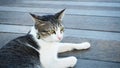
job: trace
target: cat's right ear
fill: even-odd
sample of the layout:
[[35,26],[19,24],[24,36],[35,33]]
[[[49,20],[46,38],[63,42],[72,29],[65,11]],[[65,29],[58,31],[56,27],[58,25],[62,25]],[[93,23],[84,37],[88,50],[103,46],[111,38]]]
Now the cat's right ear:
[[42,23],[43,21],[39,19],[40,16],[30,13],[29,13],[33,18],[36,24],[37,23]]

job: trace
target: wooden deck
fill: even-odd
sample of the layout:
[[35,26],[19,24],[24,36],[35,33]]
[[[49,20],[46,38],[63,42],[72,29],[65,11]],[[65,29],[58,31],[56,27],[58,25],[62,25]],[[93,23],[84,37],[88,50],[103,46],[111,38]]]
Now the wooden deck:
[[52,14],[65,8],[67,8],[63,22],[65,26],[66,30],[65,29],[65,34],[64,38],[62,42],[69,42],[78,43],[86,41],[90,42],[92,46],[91,47],[89,50],[75,51],[59,54],[60,57],[66,56],[70,56],[72,55],[77,57],[78,61],[78,62],[75,68],[120,68],[120,1],[118,0],[73,0],[60,1],[62,0],[54,1],[49,1],[43,0],[45,1],[35,0],[0,0],[0,48],[4,45],[10,40],[22,35],[25,35],[29,30],[34,23],[29,13],[30,12],[42,15],[45,14]]

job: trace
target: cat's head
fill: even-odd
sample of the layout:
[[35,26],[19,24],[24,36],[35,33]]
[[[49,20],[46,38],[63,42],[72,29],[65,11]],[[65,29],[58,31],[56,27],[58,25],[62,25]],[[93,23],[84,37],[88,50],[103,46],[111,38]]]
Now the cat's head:
[[41,39],[45,41],[52,42],[57,42],[61,41],[63,37],[64,27],[62,24],[62,17],[63,19],[65,9],[63,9],[63,10],[53,15],[47,15],[41,16],[33,14],[30,13],[30,14],[33,18],[35,22],[35,28],[37,31],[36,35],[37,34],[36,38],[37,36],[37,39]]

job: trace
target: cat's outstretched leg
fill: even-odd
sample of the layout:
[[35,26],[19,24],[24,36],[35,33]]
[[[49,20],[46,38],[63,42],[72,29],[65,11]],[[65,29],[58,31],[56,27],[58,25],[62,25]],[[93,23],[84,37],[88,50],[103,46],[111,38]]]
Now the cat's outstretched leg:
[[85,42],[83,43],[78,44],[68,43],[59,43],[59,47],[58,51],[59,53],[69,51],[76,49],[76,50],[87,49],[91,47],[89,46],[91,46],[89,42]]

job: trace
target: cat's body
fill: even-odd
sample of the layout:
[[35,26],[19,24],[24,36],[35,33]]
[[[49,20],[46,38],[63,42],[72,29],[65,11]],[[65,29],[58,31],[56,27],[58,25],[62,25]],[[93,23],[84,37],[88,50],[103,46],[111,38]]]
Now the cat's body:
[[76,57],[72,56],[64,58],[58,58],[57,54],[63,52],[70,51],[74,49],[80,50],[81,49],[88,49],[90,46],[91,45],[87,42],[82,43],[80,44],[66,43],[62,43],[58,42],[61,41],[63,37],[64,28],[61,22],[63,15],[64,10],[61,11],[61,12],[54,14],[56,15],[39,16],[32,14],[31,14],[34,19],[35,19],[35,26],[33,26],[30,32],[25,36],[20,37],[10,42],[0,50],[0,68],[63,68],[74,67],[77,62],[77,61]]

